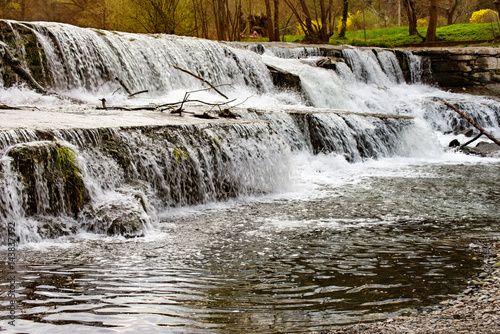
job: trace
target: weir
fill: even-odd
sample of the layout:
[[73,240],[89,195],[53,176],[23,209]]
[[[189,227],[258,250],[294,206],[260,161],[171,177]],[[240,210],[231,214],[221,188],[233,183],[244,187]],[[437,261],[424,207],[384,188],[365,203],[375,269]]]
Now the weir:
[[[466,112],[484,128],[500,137],[500,107],[494,98],[451,93],[428,84],[429,59],[406,51],[348,47],[298,47],[294,44],[247,45],[164,35],[140,35],[80,28],[56,23],[0,21],[0,249],[14,269],[7,270],[4,262],[2,282],[9,282],[8,272],[15,269],[16,331],[33,333],[116,331],[141,332],[225,333],[319,332],[343,325],[389,319],[410,309],[437,304],[462,290],[481,265],[467,245],[500,237],[499,159],[468,156],[446,148],[451,139],[463,140],[468,124],[438,101],[448,101]],[[229,99],[214,92],[209,86],[174,65],[215,84]],[[237,117],[233,119],[220,117],[225,108]],[[181,114],[171,114],[184,101]],[[3,309],[0,315],[8,317],[11,311]]]
[[[426,62],[408,52],[400,53],[382,49],[360,49],[344,46],[335,49],[305,48],[236,44],[165,35],[141,35],[79,28],[59,23],[0,21],[1,47],[13,57],[3,59],[0,99],[5,104],[19,106],[21,110],[4,110],[0,134],[1,174],[2,237],[6,235],[5,225],[8,220],[17,220],[21,242],[36,241],[82,231],[130,236],[142,235],[157,219],[156,213],[166,208],[218,201],[240,196],[285,191],[291,169],[289,158],[299,152],[339,156],[352,163],[385,157],[435,155],[442,151],[433,131],[457,131],[466,129],[469,125],[437,101],[444,99],[454,102],[483,126],[495,132],[500,128],[500,106],[493,100],[443,92],[422,83]],[[218,95],[205,89],[203,82],[174,67],[180,67],[216,85],[236,102],[226,102],[242,119],[233,121],[207,121],[188,116],[174,116],[158,111],[157,105],[194,94],[209,102],[225,103]],[[296,77],[297,90],[275,87],[269,66]],[[46,97],[18,85],[26,83],[18,68],[23,69],[50,94]],[[100,98],[106,98],[108,105],[119,104],[134,107],[108,110],[95,110]],[[129,98],[127,92],[148,90],[141,98]],[[192,106],[191,113],[210,111],[208,107]],[[74,101],[88,101],[89,106],[74,105]],[[321,67],[325,59],[329,61],[329,67]],[[150,110],[140,110],[146,104]]]

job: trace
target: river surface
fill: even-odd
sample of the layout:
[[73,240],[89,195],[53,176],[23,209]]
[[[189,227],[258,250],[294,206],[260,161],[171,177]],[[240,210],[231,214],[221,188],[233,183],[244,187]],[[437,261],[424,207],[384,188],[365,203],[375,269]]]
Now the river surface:
[[[452,102],[498,138],[500,131],[500,111],[497,99],[446,92],[422,83],[425,61],[405,51],[403,61],[392,51],[345,48],[333,71],[317,67],[319,50],[304,47],[280,50],[259,46],[259,53],[212,41],[164,35],[143,35],[83,29],[63,24],[7,22],[17,37],[29,33],[43,49],[51,79],[50,87],[58,97],[41,95],[24,87],[12,87],[0,81],[0,103],[31,110],[30,124],[10,121],[4,147],[43,140],[32,129],[61,129],[54,138],[77,146],[86,185],[90,188],[95,212],[107,205],[136,203],[152,189],[163,195],[169,177],[181,185],[205,181],[196,200],[190,200],[193,187],[177,188],[186,198],[165,195],[148,198],[153,204],[145,222],[146,236],[129,239],[88,233],[87,223],[98,222],[98,217],[76,220],[59,214],[49,217],[26,217],[22,207],[24,194],[6,158],[2,158],[0,204],[10,212],[0,212],[0,220],[4,225],[16,223],[21,243],[15,251],[14,272],[9,267],[7,246],[2,246],[0,316],[6,320],[13,301],[16,327],[0,322],[0,328],[7,333],[209,333],[309,333],[357,323],[380,320],[437,303],[463,291],[483,264],[471,245],[500,238],[500,159],[471,157],[443,150],[454,136],[444,134],[468,130],[468,124],[438,101]],[[110,130],[126,151],[114,150],[91,129],[101,126],[118,127],[119,115],[110,110],[100,113],[93,109],[107,101],[107,106],[151,107],[163,123],[163,104],[188,99],[217,104],[225,108],[248,107],[247,117],[271,122],[227,128],[207,128],[204,138],[196,127],[172,129],[176,141],[161,140],[150,132]],[[297,91],[275,88],[268,65],[295,75],[301,83]],[[181,67],[217,85],[230,98],[224,101],[198,79],[174,68]],[[67,115],[33,113],[44,107],[77,111]],[[230,180],[231,193],[201,192],[226,187],[208,181]],[[415,121],[392,120],[393,115],[416,117]],[[406,63],[411,80],[406,80],[399,61]],[[41,229],[51,236],[69,235],[52,240],[39,235]],[[136,98],[126,93],[127,89],[134,92],[149,91]],[[73,109],[76,100],[92,109]],[[5,43],[13,54],[22,46]],[[66,227],[70,233],[48,233]],[[48,194],[48,187],[39,188],[40,194]],[[182,174],[182,165],[193,173]],[[210,200],[236,198],[215,203]],[[186,203],[206,203],[193,207]],[[15,289],[15,299],[7,296]]]
[[[259,197],[244,197],[227,202],[172,209],[160,214],[161,220],[144,238],[130,239],[83,234],[66,239],[24,245],[18,250],[17,267],[18,316],[16,331],[31,333],[233,333],[301,333],[329,329],[348,324],[385,319],[412,309],[434,304],[464,290],[468,281],[480,270],[481,264],[469,247],[471,243],[500,237],[500,160],[480,159],[449,153],[436,160],[425,160],[398,158],[350,164],[332,155],[298,154],[292,158],[295,168],[289,192]],[[7,269],[2,262],[3,276]]]

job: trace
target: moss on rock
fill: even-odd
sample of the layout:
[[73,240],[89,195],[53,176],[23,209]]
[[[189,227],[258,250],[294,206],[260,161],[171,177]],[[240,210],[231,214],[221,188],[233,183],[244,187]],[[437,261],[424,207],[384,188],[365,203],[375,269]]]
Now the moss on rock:
[[65,214],[76,217],[83,206],[88,200],[88,195],[77,162],[77,156],[74,150],[56,141],[41,141],[14,145],[7,153],[13,160],[13,166],[22,177],[24,188],[24,203],[26,215],[52,215]]

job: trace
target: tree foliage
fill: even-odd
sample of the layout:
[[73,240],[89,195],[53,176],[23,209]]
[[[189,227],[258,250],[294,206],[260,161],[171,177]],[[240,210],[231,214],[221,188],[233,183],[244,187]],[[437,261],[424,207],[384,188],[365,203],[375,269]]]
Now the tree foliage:
[[[259,33],[259,37],[267,37],[271,40],[278,40],[285,34],[302,34],[307,42],[326,43],[333,34],[339,34],[345,21],[345,31],[358,29],[404,25],[409,27],[409,34],[416,34],[417,20],[431,21],[430,5],[434,0],[250,0],[0,0],[0,18],[30,21],[57,21],[85,27],[143,33],[164,33],[193,36],[223,40],[238,40],[248,37],[255,30]],[[467,23],[473,12],[482,9],[494,9],[493,0],[438,0],[436,4],[437,19],[449,23]]]

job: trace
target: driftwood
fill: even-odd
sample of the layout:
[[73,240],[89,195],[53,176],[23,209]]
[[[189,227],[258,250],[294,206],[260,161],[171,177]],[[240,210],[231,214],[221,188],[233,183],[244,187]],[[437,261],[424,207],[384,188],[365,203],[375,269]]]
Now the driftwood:
[[218,90],[216,86],[215,86],[205,79],[187,70],[174,65],[173,67],[176,69],[188,74],[196,78],[201,81],[205,82],[207,84],[214,90],[223,97],[227,99],[228,99],[228,97]]
[[204,114],[195,114],[194,117],[205,119],[217,119],[217,117],[211,115],[206,112],[202,113]]
[[149,90],[141,90],[143,91],[134,92],[136,93],[129,94],[129,98],[133,97],[137,95],[149,92]]
[[495,137],[490,133],[483,128],[478,124],[471,118],[463,112],[453,105],[447,102],[443,101],[438,102],[442,103],[459,114],[465,119],[472,125],[480,131],[480,133],[485,135],[486,136],[495,143],[500,146],[500,140]]
[[460,149],[462,149],[474,142],[478,140],[482,135],[483,137],[483,133],[481,133],[474,138],[460,146]]
[[116,77],[115,78],[122,87],[127,93],[127,94],[132,95],[132,93],[125,83],[120,79],[121,78]]

